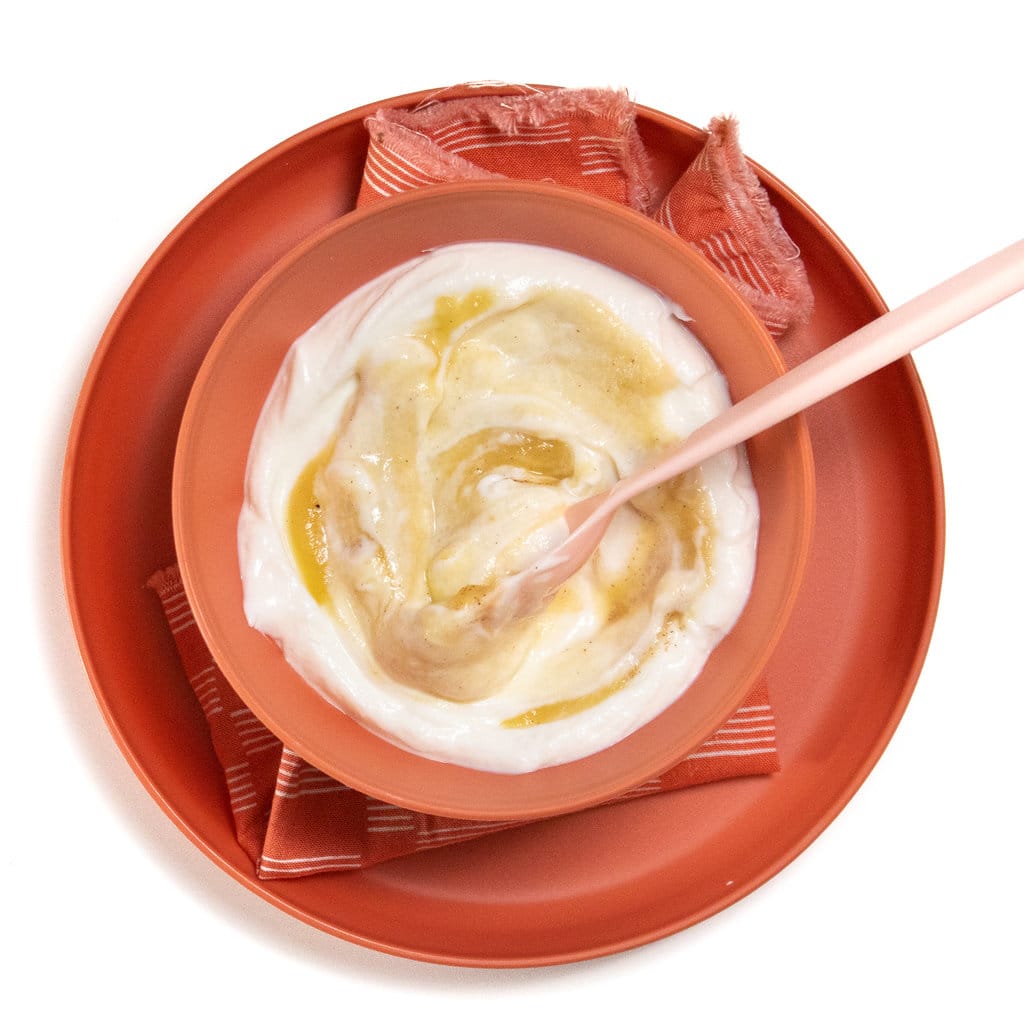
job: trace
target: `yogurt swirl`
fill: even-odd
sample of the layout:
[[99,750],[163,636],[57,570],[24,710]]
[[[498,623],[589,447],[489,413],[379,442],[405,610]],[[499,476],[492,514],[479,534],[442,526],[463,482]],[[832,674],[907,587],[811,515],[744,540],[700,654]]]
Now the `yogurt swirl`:
[[574,500],[605,489],[725,407],[730,400],[720,373],[669,303],[637,282],[596,263],[555,250],[504,243],[474,243],[443,248],[404,265],[351,295],[293,345],[263,412],[250,455],[239,539],[247,618],[275,638],[303,676],[372,728],[425,755],[496,771],[526,771],[580,757],[615,742],[658,713],[689,684],[742,609],[752,580],[758,505],[742,450],[722,454],[695,471],[639,497],[618,513],[594,557],[539,614],[495,628],[479,612],[498,583],[542,553],[546,525]]

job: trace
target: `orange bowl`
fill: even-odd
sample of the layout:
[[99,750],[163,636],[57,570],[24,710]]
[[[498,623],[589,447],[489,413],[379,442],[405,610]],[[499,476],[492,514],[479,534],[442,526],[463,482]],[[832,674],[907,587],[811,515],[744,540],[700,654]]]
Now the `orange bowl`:
[[348,294],[393,267],[438,246],[471,241],[512,241],[554,247],[601,262],[650,286],[687,310],[691,328],[725,374],[734,402],[780,374],[785,369],[775,345],[753,314],[715,269],[683,242],[637,212],[575,192],[539,183],[474,182],[413,192],[350,214],[327,226],[288,254],[254,285],[223,325],[195,380],[181,425],[173,470],[172,511],[178,562],[197,623],[218,664],[243,701],[288,747],[330,776],[378,799],[428,813],[482,820],[532,819],[575,810],[607,800],[664,771],[699,746],[742,703],[779,640],[797,593],[812,534],[814,490],[810,442],[802,417],[796,417],[750,440],[747,450],[761,511],[755,580],[741,617],[711,655],[700,675],[667,710],[613,746],[582,759],[520,775],[491,773],[427,759],[391,743],[353,719],[295,672],[274,641],[250,627],[245,617],[236,536],[249,448],[264,401],[292,342]]

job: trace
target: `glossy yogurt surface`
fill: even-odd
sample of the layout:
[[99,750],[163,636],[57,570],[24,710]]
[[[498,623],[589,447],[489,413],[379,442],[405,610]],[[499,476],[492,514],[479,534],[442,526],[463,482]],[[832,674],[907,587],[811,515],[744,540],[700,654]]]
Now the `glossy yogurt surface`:
[[743,609],[753,577],[758,525],[758,502],[741,448],[639,497],[619,512],[595,556],[539,614],[495,627],[481,613],[499,580],[532,562],[550,538],[546,528],[566,505],[611,485],[729,405],[726,383],[675,307],[639,282],[592,261],[552,249],[509,243],[471,243],[441,248],[397,268],[350,295],[293,344],[267,400],[252,442],[238,529],[246,618],[280,644],[291,664],[313,685],[371,729],[424,756],[496,772],[519,773],[584,757],[621,739],[660,712],[688,686]]

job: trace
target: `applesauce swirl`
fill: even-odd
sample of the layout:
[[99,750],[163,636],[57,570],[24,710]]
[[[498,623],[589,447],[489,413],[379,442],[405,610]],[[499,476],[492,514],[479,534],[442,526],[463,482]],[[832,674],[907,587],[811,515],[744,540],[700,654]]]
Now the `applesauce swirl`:
[[621,508],[592,558],[537,615],[504,623],[490,615],[503,580],[549,551],[563,507],[611,486],[729,405],[726,383],[676,307],[641,283],[591,260],[553,249],[509,243],[471,243],[442,247],[387,272],[341,300],[291,345],[265,404],[251,444],[238,532],[245,613],[249,623],[278,642],[291,665],[319,691],[369,728],[422,755],[489,771],[521,773],[587,756],[621,739],[659,713],[689,685],[743,608],[753,576],[758,526],[757,497],[742,448],[727,452]]
[[[369,352],[355,369],[356,389],[336,437],[304,469],[291,496],[289,524],[291,546],[307,587],[319,602],[346,609],[357,619],[376,661],[393,679],[439,697],[460,702],[484,699],[500,691],[521,666],[525,650],[545,627],[545,613],[492,630],[478,612],[499,580],[527,564],[529,541],[566,503],[605,487],[619,476],[618,463],[635,461],[671,441],[657,401],[680,382],[653,347],[594,298],[574,289],[541,288],[514,306],[497,305],[494,292],[480,287],[464,294],[437,296],[433,315],[382,351]],[[572,654],[574,672],[596,680],[631,651],[645,630],[656,590],[670,567],[713,573],[714,531],[699,484],[691,477],[642,497],[623,518],[615,560],[599,556],[585,574],[599,606],[595,634]],[[625,676],[560,704],[559,715],[624,685]],[[548,720],[552,705],[540,705],[508,724]]]

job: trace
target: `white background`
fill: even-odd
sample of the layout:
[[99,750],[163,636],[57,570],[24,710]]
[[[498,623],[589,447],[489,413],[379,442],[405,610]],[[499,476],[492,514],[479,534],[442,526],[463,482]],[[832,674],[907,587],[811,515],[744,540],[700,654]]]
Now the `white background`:
[[343,110],[407,91],[481,79],[627,87],[636,100],[701,125],[718,112],[738,115],[744,150],[791,186],[838,232],[892,306],[1023,234],[1020,36],[1006,0],[965,3],[745,4],[610,6],[539,2],[376,5],[178,2],[155,4],[27,4],[4,18],[0,72],[6,157],[2,159],[4,339],[3,418],[5,548],[2,617],[7,654],[2,706],[8,770],[0,818],[0,943],[0,1012],[9,1020],[61,1019],[88,1009],[110,1021],[277,1017],[353,1020],[622,1020],[665,998],[658,1017],[695,1020],[1020,1020],[1021,796],[1022,487],[1020,482],[1024,299],[1017,298],[924,348],[916,358],[936,420],[948,494],[946,579],[934,641],[911,706],[881,762],[840,818],[791,867],[717,918],[646,948],[583,965],[524,971],[473,971],[413,963],[348,945],[291,920],[231,881],[189,844],[143,791],[106,732],[77,653],[62,599],[57,534],[60,463],[77,390],[106,321],[140,265],[180,217],[225,177],[279,140]]

